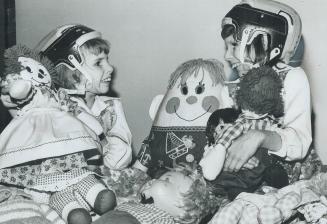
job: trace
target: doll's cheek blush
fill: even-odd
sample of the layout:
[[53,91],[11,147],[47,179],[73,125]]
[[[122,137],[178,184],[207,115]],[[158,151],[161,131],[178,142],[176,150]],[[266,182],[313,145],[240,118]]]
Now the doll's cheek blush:
[[176,112],[178,109],[180,105],[180,99],[178,97],[174,97],[170,99],[167,102],[166,107],[166,111],[168,114],[172,114]]
[[215,110],[219,109],[220,104],[218,98],[214,96],[207,96],[203,99],[202,104],[202,108],[206,111],[210,112],[214,112]]

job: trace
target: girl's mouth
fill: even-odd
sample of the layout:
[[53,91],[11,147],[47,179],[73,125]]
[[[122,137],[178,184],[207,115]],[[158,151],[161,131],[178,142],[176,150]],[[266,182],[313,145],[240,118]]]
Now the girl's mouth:
[[100,82],[110,82],[111,81],[111,77],[109,77],[104,79]]

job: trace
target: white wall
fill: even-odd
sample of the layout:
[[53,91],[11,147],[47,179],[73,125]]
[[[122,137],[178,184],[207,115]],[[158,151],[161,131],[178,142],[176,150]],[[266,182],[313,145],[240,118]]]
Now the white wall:
[[[178,65],[188,59],[201,57],[206,58],[216,58],[223,60],[224,45],[220,37],[220,20],[233,5],[240,0],[140,0],[16,0],[17,42],[26,44],[32,47],[48,32],[56,26],[69,23],[81,23],[102,31],[104,37],[110,41],[112,45],[110,56],[111,63],[115,66],[117,75],[114,81],[114,88],[122,98],[127,119],[134,136],[134,149],[138,150],[142,141],[149,131],[151,123],[148,113],[150,102],[155,95],[165,92],[170,74]],[[325,13],[327,6],[327,0],[284,0],[284,2],[294,7],[302,17],[303,23],[303,32],[306,44],[305,59],[304,67],[309,75],[312,89],[314,110],[316,115],[316,147],[322,152],[323,158],[327,164],[327,151],[325,147],[327,139],[324,135],[327,131],[327,117],[323,116],[327,113],[326,88],[327,74],[324,74],[327,69],[326,57],[323,51],[327,50],[326,44],[327,26],[325,22],[327,18]]]

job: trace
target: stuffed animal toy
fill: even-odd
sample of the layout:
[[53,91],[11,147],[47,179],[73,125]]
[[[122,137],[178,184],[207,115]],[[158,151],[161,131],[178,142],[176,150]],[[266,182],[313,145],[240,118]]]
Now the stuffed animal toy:
[[[33,190],[50,194],[49,203],[63,219],[71,223],[91,223],[91,217],[88,211],[92,209],[99,214],[103,214],[115,206],[116,200],[113,192],[107,189],[105,185],[95,177],[94,172],[88,170],[87,155],[99,154],[98,148],[99,144],[97,137],[86,125],[62,108],[62,103],[56,91],[51,88],[51,77],[56,74],[53,65],[44,57],[24,46],[18,45],[5,51],[5,72],[2,78],[1,99],[7,107],[15,112],[15,116],[1,134],[0,139],[0,182],[18,187],[29,188]],[[85,122],[97,122],[95,118],[88,116]]]
[[155,97],[150,108],[150,116],[155,118],[149,136],[144,141],[138,154],[138,158],[134,166],[144,171],[148,171],[149,175],[153,177],[158,170],[167,167],[173,167],[173,164],[184,162],[190,164],[201,159],[203,153],[203,149],[206,143],[205,130],[206,123],[212,112],[219,108],[225,107],[230,105],[222,105],[222,102],[230,102],[227,100],[222,100],[223,96],[227,98],[228,90],[225,95],[223,90],[224,86],[224,72],[222,63],[213,59],[206,60],[202,59],[194,59],[181,64],[171,75],[167,91],[165,95]]
[[[147,181],[141,188],[139,192],[141,199],[140,201],[130,201],[119,204],[114,211],[110,211],[109,214],[120,214],[125,217],[126,213],[132,215],[140,223],[191,223],[195,224],[200,222],[204,216],[217,210],[222,203],[222,199],[214,197],[211,193],[210,188],[208,188],[201,174],[197,171],[196,166],[191,167],[176,167],[171,169],[158,178]],[[108,213],[96,220],[96,223],[105,223]],[[126,212],[122,214],[121,212]]]
[[232,126],[229,126],[225,129],[221,130],[215,142],[215,146],[206,151],[200,162],[203,172],[205,178],[209,180],[215,180],[218,175],[221,171],[223,167],[227,150],[234,140],[251,129],[272,130],[280,125],[277,119],[283,116],[283,107],[282,90],[283,86],[282,81],[274,70],[268,66],[264,66],[257,68],[251,69],[246,75],[241,78],[236,95],[236,103],[242,112]]

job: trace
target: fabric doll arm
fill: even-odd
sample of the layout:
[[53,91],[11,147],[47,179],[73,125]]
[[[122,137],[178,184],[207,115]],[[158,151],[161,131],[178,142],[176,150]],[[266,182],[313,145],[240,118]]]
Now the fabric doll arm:
[[276,132],[280,135],[281,141],[281,148],[278,152],[270,151],[270,153],[275,154],[281,157],[285,157],[286,160],[294,160],[303,158],[306,155],[312,140],[311,129],[311,116],[310,93],[310,87],[305,73],[300,67],[292,69],[288,73],[284,81],[284,88],[285,94],[284,98],[285,108],[284,124],[285,128],[281,129],[277,129]]
[[223,167],[226,155],[226,152],[228,148],[232,143],[232,141],[242,134],[244,129],[243,124],[240,122],[236,122],[235,124],[226,128],[216,141],[216,144],[205,153],[199,164],[202,168],[202,170],[204,177],[208,180],[214,180],[218,175],[221,171]]
[[137,158],[137,159],[133,165],[133,167],[143,171],[143,172],[147,172],[151,163],[151,151],[150,147],[149,136],[142,142],[141,148],[138,153]]
[[[126,120],[121,101],[116,98],[112,98],[112,100],[106,101],[107,104],[111,104],[112,108],[104,114],[101,118],[104,122],[111,122],[112,118],[111,115],[115,114],[116,118],[116,122],[112,122],[112,126],[110,130],[105,130],[105,134],[108,142],[103,148],[104,161],[104,165],[112,169],[122,169],[127,167],[130,163],[132,159],[132,150],[131,146],[132,140],[132,135]],[[108,119],[108,112],[110,116],[109,120],[104,118],[106,113]]]

